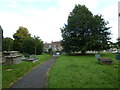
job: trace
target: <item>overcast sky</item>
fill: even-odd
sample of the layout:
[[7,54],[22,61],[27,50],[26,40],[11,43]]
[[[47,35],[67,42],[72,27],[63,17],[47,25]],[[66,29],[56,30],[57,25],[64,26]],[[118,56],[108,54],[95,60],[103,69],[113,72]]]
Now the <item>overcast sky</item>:
[[38,36],[45,42],[57,41],[62,40],[60,28],[64,27],[64,23],[67,23],[67,19],[69,14],[72,10],[74,8],[75,4],[79,4],[84,5],[89,8],[89,9],[94,15],[98,14],[102,14],[104,19],[109,22],[109,26],[112,27],[111,30],[112,35],[111,36],[113,42],[116,42],[116,40],[118,36],[118,1],[120,0],[0,0],[0,25],[2,26],[4,33],[4,37],[11,37],[12,39],[12,36],[16,31],[19,27],[19,26],[23,26],[27,28],[32,35],[34,35]]

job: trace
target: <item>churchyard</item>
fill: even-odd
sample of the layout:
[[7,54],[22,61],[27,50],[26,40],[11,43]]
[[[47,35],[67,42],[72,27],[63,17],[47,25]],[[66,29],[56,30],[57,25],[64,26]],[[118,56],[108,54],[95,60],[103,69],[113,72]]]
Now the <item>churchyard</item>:
[[[47,82],[45,87],[48,88],[118,88],[120,85],[119,76],[120,78],[119,71],[120,55],[113,54],[112,52],[100,53],[99,52],[101,51],[113,49],[113,48],[120,49],[120,38],[118,38],[116,44],[109,40],[112,38],[110,37],[111,33],[109,30],[112,27],[107,27],[108,22],[104,20],[104,18],[100,15],[93,15],[91,11],[84,5],[77,4],[79,5],[75,5],[74,9],[70,13],[68,17],[67,24],[64,24],[64,27],[60,28],[63,40],[57,43],[53,42],[47,44],[43,43],[42,39],[38,36],[34,36],[29,33],[28,29],[22,26],[19,27],[17,31],[13,34],[13,39],[9,37],[3,37],[2,42],[2,51],[9,51],[7,52],[3,52],[3,58],[2,65],[2,88],[9,88],[22,77],[39,65],[39,67],[43,65],[44,67],[44,62],[53,56],[49,55],[48,54],[53,53],[52,49],[56,53],[53,57],[57,55],[57,56],[56,60],[52,67],[47,69]],[[97,52],[101,55],[95,56],[96,53],[85,53],[88,51],[95,51]],[[48,52],[49,53],[47,54],[43,54],[44,50]],[[31,78],[27,78],[32,80],[32,81],[37,81],[36,77],[34,80],[31,79]],[[39,73],[38,78],[41,74],[39,70],[37,72]],[[22,52],[20,54],[16,54],[18,53],[16,51]],[[35,85],[41,84],[43,82],[40,82]],[[59,52],[63,52],[61,56]],[[3,31],[1,27],[0,25],[1,32],[2,31]],[[44,71],[42,70],[48,66],[45,67],[40,70]],[[47,65],[52,62],[50,62],[45,65]],[[32,79],[34,75],[32,73],[32,77]],[[29,87],[29,82],[27,82],[27,83]],[[46,74],[41,76],[46,76]],[[9,52],[10,51],[14,51],[13,52]],[[25,57],[22,55],[23,53]],[[28,55],[33,55],[31,56]]]
[[[61,55],[56,61],[50,70],[48,74],[48,77],[46,87],[49,88],[118,88],[118,67],[120,60],[116,60],[116,54],[108,53],[100,53],[100,57],[107,58],[109,58],[113,62],[109,64],[103,64],[99,63],[99,58],[97,59],[96,60],[95,53],[87,53],[89,54],[81,55],[83,54],[76,55],[72,55],[70,56],[66,54]],[[33,63],[33,62],[28,61],[24,60],[21,62],[16,64],[10,65],[6,65],[6,64],[2,66],[2,76],[3,80],[2,83],[3,83],[2,87],[4,88],[8,88],[14,83],[22,77],[28,72],[30,71],[38,65],[45,61],[52,56],[48,55],[37,55],[36,58],[38,58],[38,61]]]
[[36,56],[38,59],[38,61],[33,63],[32,62],[24,61],[20,62],[22,63],[11,65],[2,65],[2,88],[8,88],[14,83],[18,80],[28,72],[32,70],[34,68],[40,64],[44,62],[50,58],[52,57],[49,55],[45,55],[47,54],[43,55],[36,55]]
[[99,63],[97,59],[95,59],[95,55],[93,54],[82,55],[76,56],[69,56],[63,55],[59,57],[50,71],[48,76],[48,80],[47,87],[50,88],[118,88],[118,81],[118,63],[120,63],[120,60],[116,60],[116,58],[115,54],[107,53],[103,53],[105,54],[101,54],[101,57],[104,57],[109,58],[113,60],[113,64],[108,65],[104,65],[100,64]]

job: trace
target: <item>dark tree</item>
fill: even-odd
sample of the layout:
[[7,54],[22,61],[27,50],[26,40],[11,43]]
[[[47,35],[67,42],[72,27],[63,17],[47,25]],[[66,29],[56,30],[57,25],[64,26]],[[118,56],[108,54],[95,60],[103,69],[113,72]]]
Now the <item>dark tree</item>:
[[118,49],[120,49],[120,36],[117,40],[117,43],[116,44]]
[[35,54],[37,54],[38,55],[43,53],[43,41],[39,38],[41,37],[35,36],[34,35],[35,47]]
[[22,52],[22,48],[21,45],[22,47],[21,43],[22,43],[24,39],[31,37],[31,35],[29,33],[28,29],[24,27],[19,27],[19,28],[16,32],[15,34],[14,32],[13,38],[15,39],[14,42],[14,50],[16,50]]
[[34,54],[38,54],[36,55],[42,54],[43,50],[43,42],[38,38],[40,37],[31,37],[24,39],[21,45],[22,47],[22,51],[23,53]]
[[34,39],[30,37],[31,38],[28,38],[24,39],[22,43],[21,44],[23,54],[24,53],[31,54],[35,54],[35,44]]
[[8,51],[14,50],[13,49],[13,44],[14,42],[12,38],[6,37],[7,38],[3,38],[2,43],[2,50],[5,51],[3,50]]
[[68,21],[62,29],[61,27],[62,37],[63,37],[62,44],[63,48],[66,53],[72,53],[81,51],[84,55],[86,51],[90,50],[95,51],[99,51],[108,49],[109,47],[108,43],[110,39],[109,34],[110,36],[110,32],[108,31],[110,28],[111,27],[107,27],[105,26],[109,23],[105,21],[102,17],[101,15],[94,15],[89,11],[87,7],[84,6],[86,5],[81,5],[77,4],[79,5],[75,5],[75,7],[72,11],[68,17]]

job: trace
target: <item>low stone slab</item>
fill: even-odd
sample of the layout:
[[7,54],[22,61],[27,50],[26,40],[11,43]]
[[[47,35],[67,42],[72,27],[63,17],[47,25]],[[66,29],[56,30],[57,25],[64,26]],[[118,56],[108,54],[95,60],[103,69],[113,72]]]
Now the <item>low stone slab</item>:
[[39,60],[36,58],[26,58],[28,59],[24,59],[24,61],[33,62],[35,62]]
[[98,63],[102,64],[103,65],[108,65],[113,64],[113,60],[108,58],[100,57],[102,58],[98,58]]
[[5,60],[4,64],[7,65],[9,65],[18,64],[22,62],[21,57],[21,55],[17,55],[13,56],[5,56]]
[[116,60],[120,60],[120,54],[116,54]]

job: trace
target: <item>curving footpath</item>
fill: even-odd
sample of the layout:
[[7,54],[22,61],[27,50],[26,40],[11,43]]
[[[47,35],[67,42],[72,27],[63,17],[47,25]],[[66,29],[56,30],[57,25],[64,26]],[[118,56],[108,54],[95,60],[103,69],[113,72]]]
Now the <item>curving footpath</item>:
[[47,72],[52,65],[55,61],[57,58],[57,56],[52,56],[54,57],[50,59],[45,62],[34,69],[26,75],[23,77],[10,88],[45,88],[46,82],[46,76]]

